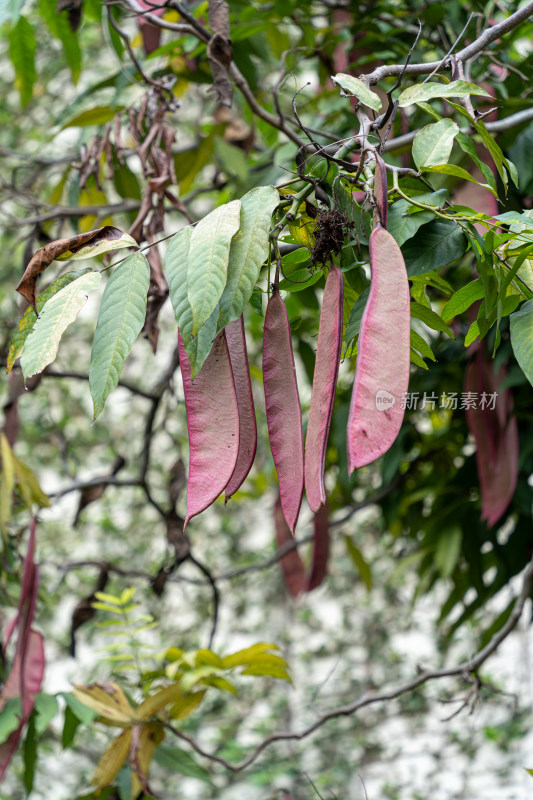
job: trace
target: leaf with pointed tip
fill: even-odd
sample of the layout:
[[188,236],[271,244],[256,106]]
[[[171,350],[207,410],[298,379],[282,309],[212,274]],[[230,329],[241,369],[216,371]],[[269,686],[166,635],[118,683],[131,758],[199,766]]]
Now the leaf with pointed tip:
[[34,85],[37,78],[35,66],[35,56],[37,45],[33,26],[25,17],[20,16],[15,26],[9,32],[9,54],[15,71],[22,107],[26,106],[32,98]]
[[231,240],[239,228],[241,204],[239,199],[218,207],[200,221],[193,231],[190,240],[187,277],[187,291],[193,319],[192,336],[196,336],[200,329],[213,313],[218,304],[226,284]]
[[[7,359],[7,364],[6,373],[10,373],[13,367],[15,362],[22,352],[26,340],[37,318],[37,315],[31,306],[26,309],[20,321],[18,329],[10,343],[9,351]],[[67,273],[61,276],[49,286],[36,298],[37,312],[41,312],[46,302],[54,295],[63,288],[81,276],[91,271],[89,267],[83,270]]]
[[107,397],[117,385],[124,362],[143,326],[145,318],[149,284],[150,268],[147,260],[142,253],[134,253],[121,264],[116,267],[107,283],[103,296],[92,347],[89,375],[90,390],[94,405],[94,418],[102,412]]
[[510,331],[512,348],[519,365],[529,382],[533,385],[533,300],[530,300],[523,304],[519,310],[510,315]]
[[253,189],[241,198],[240,228],[231,241],[226,285],[220,299],[219,310],[218,331],[241,316],[252,294],[254,286],[258,279],[261,267],[268,255],[269,249],[269,236],[272,214],[279,202],[278,191],[272,186],[261,186]]
[[35,290],[37,278],[54,260],[77,260],[86,259],[106,252],[138,245],[131,236],[112,226],[104,226],[97,229],[78,234],[74,236],[52,241],[36,251],[31,258],[17,287],[17,291],[31,304],[36,312]]
[[416,134],[413,142],[412,153],[413,159],[419,171],[424,168],[437,165],[447,164],[453,145],[454,140],[459,131],[458,125],[450,119],[443,119],[425,126]]
[[345,96],[356,96],[362,104],[379,112],[383,103],[377,94],[370,90],[369,86],[360,79],[344,73],[338,73],[334,76],[331,76],[332,80],[340,87]]
[[55,359],[61,337],[66,329],[76,318],[86,301],[89,292],[97,288],[101,279],[101,273],[92,271],[75,280],[49,299],[44,307],[41,315],[37,320],[25,343],[21,358],[21,366],[25,379],[41,371]]
[[443,83],[430,82],[417,84],[409,87],[402,92],[398,99],[399,106],[403,108],[418,102],[425,101],[436,98],[461,97],[473,95],[492,97],[489,93],[475,84],[460,80],[457,80],[447,84]]
[[180,230],[172,238],[167,250],[165,264],[166,272],[169,283],[169,292],[171,301],[189,361],[191,372],[191,379],[195,378],[200,371],[211,350],[216,333],[218,314],[218,305],[214,310],[211,316],[204,324],[195,337],[192,336],[192,312],[189,302],[187,287],[190,243],[192,235],[192,227],[187,227]]

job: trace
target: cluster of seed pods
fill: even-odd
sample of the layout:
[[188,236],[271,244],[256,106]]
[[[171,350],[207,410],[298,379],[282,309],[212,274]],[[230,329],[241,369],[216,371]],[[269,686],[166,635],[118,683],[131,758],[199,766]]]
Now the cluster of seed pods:
[[[340,361],[343,324],[343,277],[339,268],[332,265],[327,276],[321,309],[312,392],[304,451],[302,418],[287,309],[275,285],[265,313],[263,347],[263,378],[267,424],[271,449],[279,481],[279,496],[274,515],[279,547],[294,535],[304,491],[315,517],[315,554],[309,578],[296,549],[286,555],[282,562],[289,591],[295,595],[316,586],[322,580],[328,549],[327,507],[324,480],[325,457]],[[408,386],[410,355],[410,305],[408,279],[400,248],[386,228],[387,210],[386,168],[379,155],[376,162],[374,227],[369,240],[371,279],[370,293],[360,327],[356,368],[347,431],[348,472],[370,463],[388,450],[398,434],[404,416],[401,399]],[[241,486],[252,465],[256,449],[257,435],[242,316],[219,333],[199,376],[191,383],[187,356],[180,338],[180,352],[190,443],[190,466],[186,522],[206,508],[224,491],[227,500]]]

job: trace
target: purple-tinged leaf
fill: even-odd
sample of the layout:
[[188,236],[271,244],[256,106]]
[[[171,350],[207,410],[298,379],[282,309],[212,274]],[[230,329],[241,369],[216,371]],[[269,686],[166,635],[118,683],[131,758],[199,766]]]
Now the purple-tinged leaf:
[[361,322],[356,369],[347,430],[348,470],[350,475],[354,469],[367,465],[385,453],[395,441],[403,420],[402,396],[408,389],[410,353],[410,307],[408,279],[402,254],[395,240],[383,227],[373,229],[370,239],[371,284],[369,297]]
[[311,570],[307,585],[307,591],[311,591],[320,586],[327,574],[330,544],[329,535],[329,510],[325,503],[314,516],[313,556]]
[[239,446],[236,465],[225,491],[226,502],[240,487],[250,471],[255,455],[257,444],[257,432],[254,406],[246,346],[243,316],[228,324],[225,329],[227,343],[230,359],[238,408],[239,422]]
[[[286,587],[290,594],[295,597],[306,591],[306,574],[305,567],[296,547],[287,552],[280,560],[280,564],[282,571]],[[276,538],[278,549],[282,548],[289,543],[294,541],[290,530],[287,524],[281,502],[281,497],[278,496],[274,508],[274,519]]]
[[235,469],[239,445],[239,416],[230,359],[224,330],[216,338],[211,351],[198,376],[191,382],[191,369],[182,338],[179,333],[179,355],[184,388],[190,451],[189,473],[185,527],[190,519],[204,510],[224,491]]
[[343,280],[342,273],[336,266],[330,270],[326,283],[323,298],[319,326],[314,374],[305,446],[305,489],[309,505],[312,511],[317,512],[326,501],[324,481],[324,465],[338,374],[342,341],[343,317]]
[[281,507],[290,530],[293,534],[301,506],[304,483],[304,460],[301,411],[297,385],[289,321],[285,305],[277,292],[270,297],[265,316],[263,350],[263,374],[267,424],[271,449],[279,480]]

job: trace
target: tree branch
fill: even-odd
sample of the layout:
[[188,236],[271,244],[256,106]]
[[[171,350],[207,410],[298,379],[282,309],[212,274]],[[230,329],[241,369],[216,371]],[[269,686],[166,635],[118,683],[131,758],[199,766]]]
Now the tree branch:
[[[533,0],[530,0],[525,6],[512,14],[502,22],[488,28],[475,40],[464,48],[456,53],[456,59],[463,62],[478,54],[491,43],[513,29],[533,15]],[[369,85],[373,85],[387,77],[399,76],[404,69],[404,64],[382,65],[368,74],[358,76]],[[411,64],[405,69],[405,74],[414,75],[425,75],[443,66],[441,61]]]
[[369,692],[353,702],[332,709],[321,716],[310,725],[298,732],[278,732],[267,737],[242,761],[234,764],[221,757],[206,751],[193,739],[170,724],[165,726],[176,736],[189,744],[200,756],[219,764],[234,773],[242,771],[252,764],[267,747],[278,741],[299,741],[311,735],[329,721],[335,718],[352,715],[368,706],[393,700],[431,681],[449,677],[458,677],[471,676],[492,655],[515,628],[522,614],[533,584],[533,557],[524,572],[522,587],[512,611],[506,623],[487,645],[471,658],[455,666],[436,670],[421,669],[417,677],[392,689],[375,692]]

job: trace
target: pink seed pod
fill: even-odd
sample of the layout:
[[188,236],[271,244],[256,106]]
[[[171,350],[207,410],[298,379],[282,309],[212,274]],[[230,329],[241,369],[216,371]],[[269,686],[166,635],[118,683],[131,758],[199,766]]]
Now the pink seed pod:
[[236,466],[225,490],[225,498],[226,502],[240,487],[250,471],[255,456],[257,444],[257,431],[246,345],[243,316],[228,324],[225,329],[227,343],[233,376],[239,416],[239,445]]
[[375,155],[376,162],[374,180],[374,196],[375,204],[373,216],[373,222],[375,227],[380,225],[386,228],[387,224],[388,198],[388,189],[386,167],[384,160],[377,152]]
[[476,444],[476,460],[482,500],[482,517],[491,528],[502,517],[512,498],[517,485],[519,464],[519,438],[516,417],[512,414],[513,404],[512,391],[508,388],[501,392],[500,386],[507,376],[507,371],[503,365],[497,370],[492,360],[488,358],[483,343],[468,366],[465,377],[465,391],[477,393],[478,397],[496,395],[494,408],[490,408],[490,402],[483,408],[478,405],[466,409],[467,424]]
[[225,489],[235,469],[239,446],[239,421],[238,408],[225,332],[223,330],[216,338],[210,353],[197,377],[191,382],[191,369],[181,335],[178,336],[180,363],[183,381],[189,438],[190,455],[186,518],[184,528],[191,518],[205,510]]
[[290,530],[293,535],[300,509],[304,485],[304,460],[301,409],[298,392],[289,321],[285,305],[276,291],[270,298],[265,315],[263,349],[263,374],[267,424],[271,449],[278,476],[282,510]]
[[330,270],[326,282],[323,298],[319,326],[314,374],[305,446],[305,490],[311,511],[318,512],[326,500],[324,481],[324,469],[326,450],[334,402],[342,342],[343,316],[343,278],[340,269],[334,266]]
[[311,591],[320,586],[327,574],[328,566],[330,542],[329,535],[329,510],[325,503],[314,516],[313,556],[311,570],[307,584],[306,590]]
[[[300,594],[306,591],[306,577],[304,564],[296,548],[288,552],[280,559],[280,563],[286,587],[292,597],[296,597]],[[293,540],[283,512],[280,496],[278,496],[274,508],[274,519],[276,538],[278,549],[280,549]]]
[[402,396],[408,389],[410,354],[410,305],[408,279],[402,253],[394,238],[384,228],[378,227],[371,232],[370,241],[371,284],[369,298],[362,318],[358,344],[357,362],[347,429],[348,471],[370,464],[388,450],[396,439],[403,420]]

